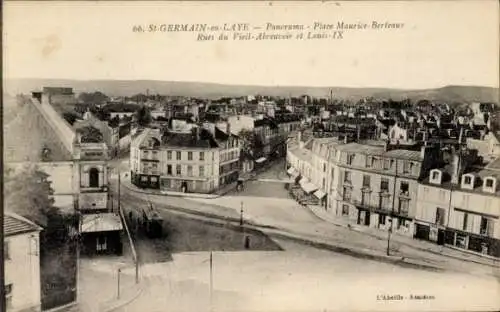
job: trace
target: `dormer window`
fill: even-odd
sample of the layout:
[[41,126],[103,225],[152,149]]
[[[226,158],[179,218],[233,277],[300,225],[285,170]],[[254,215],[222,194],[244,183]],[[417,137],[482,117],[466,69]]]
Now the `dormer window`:
[[462,188],[469,189],[473,189],[474,185],[474,176],[470,174],[464,174],[462,178]]
[[441,184],[441,182],[442,172],[440,170],[436,169],[432,170],[431,169],[430,181],[431,183],[436,184]]
[[489,192],[494,193],[496,189],[496,182],[497,182],[495,177],[487,177],[484,179],[483,190],[485,192]]

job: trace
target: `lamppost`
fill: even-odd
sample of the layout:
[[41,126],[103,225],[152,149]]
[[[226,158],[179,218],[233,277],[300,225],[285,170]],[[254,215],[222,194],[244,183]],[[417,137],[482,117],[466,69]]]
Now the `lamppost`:
[[243,226],[243,201],[241,201],[240,216],[240,226]]
[[117,298],[120,299],[120,276],[121,270],[122,269],[118,268],[117,273]]
[[392,216],[391,215],[391,219],[388,220],[389,226],[388,232],[387,247],[387,256],[390,256],[390,241],[392,230]]

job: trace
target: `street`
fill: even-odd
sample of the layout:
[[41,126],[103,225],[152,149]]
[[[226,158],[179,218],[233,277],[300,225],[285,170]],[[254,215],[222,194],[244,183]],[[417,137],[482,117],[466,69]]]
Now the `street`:
[[[141,271],[147,287],[138,299],[118,310],[123,312],[144,311],[271,311],[373,310],[385,311],[398,309],[403,310],[411,303],[413,308],[421,305],[423,310],[431,303],[434,310],[453,310],[474,308],[474,303],[481,302],[482,307],[492,307],[497,306],[498,283],[493,279],[452,273],[437,273],[399,267],[378,262],[355,259],[341,254],[320,250],[302,245],[278,240],[278,242],[286,251],[270,252],[213,252],[212,271],[210,267],[210,252],[203,252],[175,254],[172,262],[143,265]],[[384,294],[405,296],[405,300],[380,301],[376,297]],[[409,302],[409,295],[421,295],[434,296],[432,300],[423,300],[419,302]],[[454,291],[449,291],[452,284]]]
[[[358,251],[364,251],[384,256],[387,243],[385,233],[380,233],[376,236],[354,231],[344,227],[337,226],[318,218],[307,208],[297,204],[294,200],[290,199],[282,183],[256,181],[261,178],[278,177],[280,171],[285,171],[282,164],[278,163],[262,174],[254,181],[247,182],[244,189],[240,192],[234,191],[222,197],[211,199],[187,198],[139,193],[131,190],[130,182],[122,178],[122,183],[129,186],[122,186],[122,203],[134,206],[143,205],[149,200],[158,210],[165,210],[193,218],[208,220],[221,220],[226,223],[231,220],[235,223],[239,220],[242,204],[245,223],[250,223],[255,225],[267,235],[280,234],[290,235],[296,238],[315,241],[320,243],[334,245],[340,248],[349,250],[354,248]],[[459,251],[447,250],[447,254],[441,254],[442,247],[426,242],[419,241],[409,238],[394,237],[391,246],[392,254],[405,257],[406,262],[420,263],[452,271],[464,272],[499,276],[498,264],[490,261],[488,265],[465,260]],[[471,255],[471,259],[479,258]]]

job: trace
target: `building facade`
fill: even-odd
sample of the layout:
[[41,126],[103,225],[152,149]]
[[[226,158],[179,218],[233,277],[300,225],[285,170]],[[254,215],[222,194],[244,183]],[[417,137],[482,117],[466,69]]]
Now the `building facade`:
[[42,228],[30,221],[16,214],[6,212],[4,216],[4,248],[5,282],[5,296],[7,312],[22,311],[41,311],[40,256],[40,240],[39,235]]
[[155,188],[167,191],[205,193],[211,193],[237,180],[239,176],[240,144],[238,137],[229,131],[225,132],[216,127],[209,129],[197,125],[188,132],[176,132],[170,131],[163,133],[149,129],[145,130],[131,145],[130,165],[132,182],[140,187]]
[[495,160],[483,168],[475,168],[470,166],[473,161],[464,152],[460,153],[453,154],[451,163],[446,166],[432,169],[419,187],[419,198],[416,216],[416,238],[432,241],[442,245],[446,244],[467,250],[492,256],[500,257],[500,192],[498,179],[500,178],[500,159]]

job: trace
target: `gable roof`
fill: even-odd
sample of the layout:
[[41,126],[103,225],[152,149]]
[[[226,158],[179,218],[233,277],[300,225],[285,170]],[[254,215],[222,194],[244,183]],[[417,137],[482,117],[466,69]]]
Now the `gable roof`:
[[11,212],[5,212],[3,221],[4,225],[4,236],[10,236],[22,234],[32,232],[40,231],[43,229],[37,225],[29,220],[21,216]]
[[[71,128],[65,129],[65,122],[55,111],[51,113],[52,106],[48,105],[41,107],[36,107],[37,104],[41,106],[40,102],[32,100],[24,104],[16,118],[5,125],[4,130],[4,151],[5,162],[18,162],[31,161],[36,162],[41,161],[42,150],[46,147],[49,151],[49,159],[52,161],[68,161],[72,159],[72,144],[74,133]],[[61,129],[57,129],[58,126],[53,124],[50,115],[54,119],[59,118],[58,122]],[[61,135],[66,132],[70,134],[69,136]],[[44,115],[43,110],[49,110]]]

